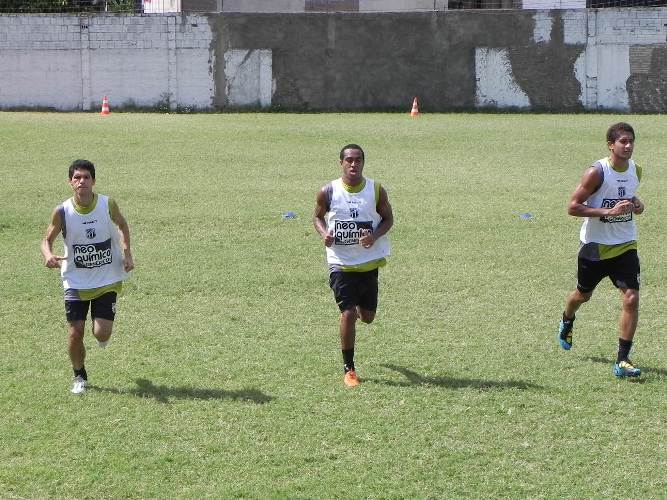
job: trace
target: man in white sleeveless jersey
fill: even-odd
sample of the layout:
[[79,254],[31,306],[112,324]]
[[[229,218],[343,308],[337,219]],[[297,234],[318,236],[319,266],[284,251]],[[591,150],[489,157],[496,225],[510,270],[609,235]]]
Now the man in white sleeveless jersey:
[[386,234],[393,225],[393,215],[386,191],[376,182],[363,176],[364,153],[361,147],[355,144],[348,144],[340,151],[340,164],[342,168],[342,176],[323,187],[317,194],[314,215],[314,226],[323,239],[330,276],[330,285],[340,311],[339,327],[344,369],[344,382],[349,388],[359,385],[354,362],[354,353],[357,319],[370,324],[375,318],[378,300],[378,269],[386,264],[386,258],[390,252],[389,242]]
[[558,333],[559,345],[566,350],[571,350],[573,342],[572,331],[576,313],[582,304],[590,299],[596,286],[604,277],[608,277],[621,294],[622,307],[619,325],[618,355],[613,370],[616,377],[638,377],[642,372],[628,359],[638,321],[639,307],[640,265],[637,250],[637,237],[636,216],[644,211],[645,205],[636,195],[641,177],[641,168],[631,159],[635,142],[635,132],[628,123],[616,123],[607,130],[607,143],[610,153],[609,157],[599,160],[587,169],[571,197],[568,210],[570,215],[584,218],[580,233],[580,249],[578,257],[577,287],[567,298]]
[[[76,160],[69,166],[69,183],[73,190],[73,196],[54,209],[41,248],[47,268],[60,268],[65,294],[65,309],[68,326],[68,350],[74,373],[72,393],[79,394],[85,392],[88,378],[85,366],[85,347],[83,341],[86,319],[90,308],[93,327],[92,332],[101,347],[106,347],[110,338],[115,317],[117,297],[122,288],[122,282],[134,267],[130,244],[129,227],[114,200],[92,192],[95,185],[95,167],[89,160]],[[65,249],[64,256],[53,255],[53,244],[57,236],[62,233]]]

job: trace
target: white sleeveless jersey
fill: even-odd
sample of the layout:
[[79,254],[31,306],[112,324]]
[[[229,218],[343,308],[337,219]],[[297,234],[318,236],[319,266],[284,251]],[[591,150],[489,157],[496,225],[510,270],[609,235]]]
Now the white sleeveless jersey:
[[[629,200],[634,197],[639,185],[639,179],[635,162],[630,160],[626,172],[617,172],[611,165],[608,159],[604,158],[596,162],[593,166],[602,170],[603,181],[598,190],[589,197],[585,203],[588,207],[599,208],[612,208],[622,200]],[[616,216],[594,217],[585,217],[580,232],[580,241],[585,244],[593,242],[608,245],[615,245],[637,240],[636,222],[631,213]]]
[[65,259],[62,264],[61,271],[64,289],[90,289],[102,287],[124,280],[127,276],[123,269],[122,252],[120,245],[120,237],[118,229],[111,219],[109,209],[109,200],[107,196],[97,194],[97,202],[95,207],[89,214],[82,214],[76,211],[72,198],[62,203],[61,214],[63,226],[63,238],[65,242]]
[[390,248],[389,241],[386,235],[381,236],[370,248],[365,248],[358,242],[364,230],[375,231],[382,219],[376,208],[375,183],[372,179],[364,178],[365,184],[361,191],[356,193],[348,192],[344,187],[340,178],[331,182],[331,196],[329,209],[326,216],[327,229],[334,232],[334,243],[329,247],[325,247],[328,265],[354,266],[384,258],[390,254]]

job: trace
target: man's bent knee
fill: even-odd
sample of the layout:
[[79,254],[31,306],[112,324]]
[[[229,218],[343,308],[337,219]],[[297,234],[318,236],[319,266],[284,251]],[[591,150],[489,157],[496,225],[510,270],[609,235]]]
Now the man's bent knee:
[[84,335],[85,322],[81,321],[74,322],[68,322],[68,333],[71,338],[82,339]]
[[352,308],[341,311],[341,317],[343,321],[350,322],[354,322],[356,321],[358,317],[357,312],[355,308]]
[[358,310],[361,321],[368,324],[372,323],[375,317],[375,311],[366,310],[366,309],[359,308]]
[[623,306],[628,309],[635,310],[639,309],[639,294],[638,290],[629,289],[624,292],[623,297]]
[[573,299],[579,303],[583,303],[588,302],[591,298],[593,294],[593,291],[585,292],[582,291],[577,288],[574,292],[573,295]]
[[113,321],[105,319],[100,318],[96,318],[93,323],[93,333],[96,339],[101,342],[105,342],[108,341],[112,333]]

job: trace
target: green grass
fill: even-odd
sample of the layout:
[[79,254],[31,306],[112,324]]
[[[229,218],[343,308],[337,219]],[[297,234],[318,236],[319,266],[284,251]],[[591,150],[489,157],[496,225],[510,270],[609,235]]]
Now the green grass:
[[[662,498],[667,494],[667,376],[664,242],[667,116],[426,114],[411,120],[407,114],[211,114],[201,115],[0,113],[2,148],[0,200],[0,380],[0,498],[152,498],[239,497],[252,498],[633,497]],[[566,215],[565,205],[586,164],[605,155],[604,133],[610,122],[629,120],[638,132],[635,157],[645,170],[641,196],[648,208],[640,220],[642,307],[633,358],[645,372],[640,381],[616,380],[612,375],[620,300],[607,280],[579,313],[572,352],[560,351],[554,336],[566,295],[574,285],[579,221]],[[110,348],[100,351],[87,333],[89,378],[93,386],[83,397],[71,396],[61,284],[57,272],[44,268],[38,248],[53,207],[70,195],[65,169],[74,158],[90,158],[98,167],[97,191],[116,197],[131,226],[136,269],[124,290]],[[338,312],[327,284],[323,247],[311,224],[316,190],[339,174],[338,151],[348,141],[363,144],[367,157],[365,173],[386,187],[395,212],[391,262],[382,270],[380,306],[375,324],[358,327],[357,364],[363,384],[353,391],[343,387],[337,329]],[[296,220],[282,220],[281,211],[296,211]],[[534,214],[532,222],[519,219],[523,211]]]

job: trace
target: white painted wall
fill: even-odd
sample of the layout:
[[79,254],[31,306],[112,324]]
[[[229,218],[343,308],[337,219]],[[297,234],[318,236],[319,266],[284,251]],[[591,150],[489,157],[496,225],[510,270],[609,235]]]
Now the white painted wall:
[[519,87],[513,76],[511,64],[508,57],[506,49],[482,48],[477,48],[475,52],[476,86],[475,104],[479,107],[507,108],[509,107],[526,108],[530,107],[530,100],[523,90]]
[[543,10],[548,9],[586,9],[586,0],[523,0],[522,9],[541,9]]
[[142,0],[143,12],[146,13],[160,13],[181,12],[181,0]]
[[629,110],[629,98],[626,87],[626,83],[630,75],[629,45],[599,45],[591,49],[597,51],[597,98],[598,108],[605,109],[614,109]]
[[211,68],[214,63],[210,47],[212,36],[207,19],[203,17],[179,15],[149,15],[139,16],[112,14],[89,16],[63,15],[0,15],[0,107],[43,107],[64,110],[85,110],[99,108],[103,96],[108,95],[112,105],[135,104],[141,106],[152,106],[168,97],[172,107],[210,108],[215,90]]
[[[619,8],[592,10],[571,10],[559,13],[564,23],[564,44],[582,45],[586,48],[574,64],[574,75],[581,84],[582,91],[579,99],[584,108],[592,110],[603,109],[629,111],[629,100],[626,83],[630,75],[630,47],[634,45],[647,46],[665,44],[667,21],[667,8]],[[479,102],[511,100],[512,84],[508,87],[508,76],[512,71],[509,62],[501,58],[485,61],[477,76],[477,90]],[[533,39],[534,43],[546,43],[550,41],[554,12],[550,10],[537,10],[534,15],[535,26]],[[479,57],[485,56],[481,51]]]
[[71,51],[61,50],[53,51],[37,49],[29,52],[21,50],[10,49],[0,51],[0,105],[4,107],[25,107],[40,106],[58,109],[77,109],[81,103],[82,82],[81,75],[81,57],[72,57]]
[[209,51],[201,49],[197,50],[193,50],[186,48],[182,48],[176,50],[176,63],[178,75],[184,74],[190,76],[187,78],[177,77],[177,85],[178,105],[185,108],[195,108],[208,109],[213,106],[213,98],[215,90],[215,86],[212,78],[212,74],[203,75],[203,70],[208,72],[209,65]]
[[429,11],[438,10],[437,2],[434,9],[434,0],[359,0],[359,12],[404,12]]
[[588,96],[593,93],[593,89],[589,89],[586,64],[589,59],[586,56],[586,51],[583,51],[574,63],[574,76],[579,82],[582,89],[578,100],[584,108],[591,97]]
[[[564,43],[567,44],[586,44],[588,40],[589,32],[588,24],[589,12],[582,9],[580,10],[573,10],[562,12]],[[591,17],[595,18],[595,11],[590,11]]]
[[226,52],[224,56],[225,66],[225,74],[227,79],[226,94],[228,103],[233,106],[256,106],[267,107],[271,105],[272,89],[272,50],[241,50],[235,49]]
[[534,43],[547,43],[551,41],[551,34],[553,27],[554,19],[550,11],[540,10],[535,12],[533,17],[535,24],[533,38]]

